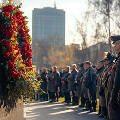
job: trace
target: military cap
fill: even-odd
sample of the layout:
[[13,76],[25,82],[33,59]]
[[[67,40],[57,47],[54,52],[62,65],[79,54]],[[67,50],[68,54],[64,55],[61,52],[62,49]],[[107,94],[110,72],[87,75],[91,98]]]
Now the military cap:
[[108,52],[107,56],[106,57],[105,59],[104,57],[104,61],[113,61],[115,58],[112,54]]
[[84,65],[84,63],[80,63],[79,62],[78,67],[83,67]]
[[120,41],[120,35],[116,35],[118,36],[111,36],[110,38],[113,43],[113,44],[118,41]]

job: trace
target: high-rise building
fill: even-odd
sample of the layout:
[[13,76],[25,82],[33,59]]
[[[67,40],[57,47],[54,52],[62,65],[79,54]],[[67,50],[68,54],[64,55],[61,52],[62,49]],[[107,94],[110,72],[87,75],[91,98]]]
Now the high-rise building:
[[43,42],[47,44],[51,44],[55,46],[54,47],[60,46],[64,46],[65,44],[65,11],[60,9],[57,9],[56,6],[53,8],[47,7],[40,9],[36,8],[33,10],[32,17],[32,32],[33,44],[37,42],[38,41],[39,41]]
[[37,66],[37,68],[39,68],[43,66],[49,66],[49,53],[53,47],[55,51],[57,47],[58,48],[64,48],[65,44],[65,11],[60,9],[57,9],[55,4],[55,7],[53,8],[47,7],[40,9],[36,8],[33,10],[32,17],[32,37],[33,41],[32,42],[32,46],[33,64]]

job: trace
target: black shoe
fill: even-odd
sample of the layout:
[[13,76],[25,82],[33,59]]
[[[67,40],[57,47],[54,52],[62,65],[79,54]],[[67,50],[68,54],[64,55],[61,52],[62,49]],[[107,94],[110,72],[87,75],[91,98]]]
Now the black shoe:
[[89,111],[91,109],[88,108],[86,108],[82,110],[86,111]]
[[101,118],[104,118],[104,115],[102,113],[98,116]]
[[83,108],[85,106],[83,105],[79,105],[80,108]]

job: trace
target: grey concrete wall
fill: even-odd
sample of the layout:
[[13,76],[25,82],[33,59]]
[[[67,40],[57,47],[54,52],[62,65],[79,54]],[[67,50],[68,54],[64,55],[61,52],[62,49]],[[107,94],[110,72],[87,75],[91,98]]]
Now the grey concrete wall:
[[9,112],[11,113],[7,113],[4,108],[0,108],[0,120],[24,120],[23,113],[23,104],[21,103],[22,104],[17,104],[17,105],[14,109]]

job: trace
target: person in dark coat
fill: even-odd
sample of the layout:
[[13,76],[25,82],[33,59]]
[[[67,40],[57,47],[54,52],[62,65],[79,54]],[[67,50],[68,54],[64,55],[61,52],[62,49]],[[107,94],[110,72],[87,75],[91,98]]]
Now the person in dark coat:
[[99,111],[98,115],[102,114],[101,113],[102,103],[102,99],[100,93],[100,89],[102,85],[102,80],[104,68],[104,61],[102,60],[100,61],[99,61],[96,69],[97,71],[97,98],[99,98]]
[[49,100],[50,102],[54,102],[55,100],[55,83],[53,74],[52,69],[51,67],[48,71],[47,79],[48,87]]
[[57,102],[58,102],[60,89],[61,81],[59,72],[57,71],[57,67],[55,65],[53,68],[53,73],[55,84],[55,93]]
[[78,64],[78,72],[75,79],[76,87],[77,96],[78,98],[77,97],[78,101],[78,105],[79,103],[80,97],[81,99],[81,105],[78,107],[84,107],[85,103],[85,99],[83,94],[82,93],[82,80],[84,72],[84,64],[82,63],[80,64]]
[[115,51],[117,55],[114,66],[113,66],[111,70],[112,70],[112,75],[111,80],[113,84],[113,85],[110,96],[110,100],[108,104],[108,112],[109,120],[119,120],[120,118],[120,36],[111,36],[111,40],[112,40],[114,45]]
[[101,84],[100,90],[99,94],[100,92],[101,102],[101,115],[100,113],[99,117],[103,117],[107,119],[108,117],[107,109],[108,103],[109,99],[108,101],[109,97],[108,90],[109,89],[107,85],[109,81],[110,76],[109,72],[110,73],[109,71],[111,70],[113,63],[113,59],[114,57],[109,53],[107,53],[106,57],[104,59],[104,68]]
[[46,68],[43,68],[42,70],[41,77],[42,81],[41,85],[41,89],[46,93],[42,94],[42,96],[41,96],[43,101],[47,101],[48,100],[47,87],[47,73]]
[[71,101],[70,92],[68,88],[68,81],[70,74],[70,67],[68,65],[65,69],[63,78],[62,79],[62,90],[64,94],[65,99],[65,103],[68,103],[68,105]]
[[75,80],[77,73],[76,67],[77,68],[76,64],[73,64],[71,68],[71,72],[69,78],[69,84],[68,82],[69,86],[69,89],[72,93],[72,105],[78,105],[78,101],[77,96],[75,93],[75,85],[74,87],[75,83]]
[[97,76],[95,71],[91,66],[91,64],[88,60],[87,63],[86,61],[84,65],[85,71],[85,85],[87,89],[88,87],[88,92],[89,100],[87,101],[88,107],[91,112],[95,112],[96,110],[96,88]]
[[62,69],[62,71],[60,73],[61,84],[60,87],[60,97],[62,97],[63,99],[64,95],[63,84],[62,83],[65,73],[65,69]]

